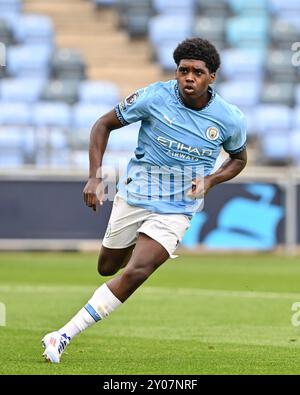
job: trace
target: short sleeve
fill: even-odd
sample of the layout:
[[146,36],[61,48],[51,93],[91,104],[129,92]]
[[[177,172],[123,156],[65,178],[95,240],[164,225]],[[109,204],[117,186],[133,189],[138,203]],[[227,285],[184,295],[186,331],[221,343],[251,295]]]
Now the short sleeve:
[[236,107],[235,118],[236,120],[234,129],[232,130],[230,135],[229,138],[224,141],[223,146],[224,149],[227,153],[232,154],[236,154],[242,151],[246,148],[246,140],[247,126],[246,119],[243,113],[237,108]]
[[151,93],[149,87],[141,89],[128,96],[114,108],[117,116],[119,120],[124,126],[132,123],[140,121],[149,117],[149,104],[151,101]]

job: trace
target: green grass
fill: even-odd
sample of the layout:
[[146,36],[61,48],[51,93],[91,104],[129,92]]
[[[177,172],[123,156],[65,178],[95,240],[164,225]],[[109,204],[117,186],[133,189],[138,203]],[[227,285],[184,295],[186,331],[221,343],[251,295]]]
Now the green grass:
[[47,364],[43,361],[40,340],[44,334],[60,327],[74,315],[86,302],[94,291],[106,279],[96,274],[96,254],[64,253],[0,253],[0,301],[6,305],[6,326],[0,326],[0,374],[127,374],[300,374],[300,327],[294,327],[291,323],[291,305],[300,300],[300,259],[267,255],[184,256],[167,262],[118,310],[109,317],[75,338],[64,354],[60,365]]

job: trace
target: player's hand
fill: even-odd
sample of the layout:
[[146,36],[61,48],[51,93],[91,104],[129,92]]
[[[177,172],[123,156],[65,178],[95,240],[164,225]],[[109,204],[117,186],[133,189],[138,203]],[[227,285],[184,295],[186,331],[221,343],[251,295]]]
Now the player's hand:
[[193,180],[192,183],[192,188],[188,191],[187,196],[192,199],[197,199],[204,198],[208,192],[208,191],[212,186],[209,175],[200,179]]
[[97,206],[98,204],[103,205],[104,188],[102,179],[94,177],[93,177],[88,180],[88,181],[83,191],[83,195],[84,201],[87,206],[92,208],[94,212],[95,211],[97,210]]

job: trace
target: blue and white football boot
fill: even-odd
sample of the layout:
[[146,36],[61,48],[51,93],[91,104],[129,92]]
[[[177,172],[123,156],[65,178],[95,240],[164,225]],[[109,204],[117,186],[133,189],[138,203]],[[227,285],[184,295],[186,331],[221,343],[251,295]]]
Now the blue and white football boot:
[[42,340],[42,344],[45,349],[43,355],[46,360],[47,361],[53,363],[59,363],[60,361],[61,356],[69,342],[70,342],[70,338],[65,335],[66,334],[62,335],[57,331],[46,334]]

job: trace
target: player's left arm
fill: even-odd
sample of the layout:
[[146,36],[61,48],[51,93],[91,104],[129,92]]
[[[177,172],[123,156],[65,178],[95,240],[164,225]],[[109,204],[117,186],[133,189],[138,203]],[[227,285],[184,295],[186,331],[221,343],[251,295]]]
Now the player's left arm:
[[237,176],[245,167],[247,163],[247,152],[246,147],[244,150],[238,153],[233,154],[229,154],[229,157],[221,166],[216,172],[207,176],[203,177],[203,179],[197,179],[192,182],[192,188],[188,194],[189,197],[195,199],[199,198],[203,198],[208,192],[211,188],[218,184],[225,182]]

